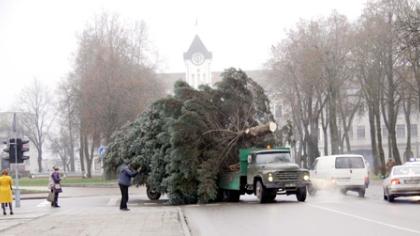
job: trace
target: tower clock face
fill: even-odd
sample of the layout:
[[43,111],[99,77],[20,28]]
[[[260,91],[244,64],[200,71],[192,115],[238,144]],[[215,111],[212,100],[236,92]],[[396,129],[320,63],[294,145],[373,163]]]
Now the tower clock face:
[[200,65],[203,64],[204,60],[204,55],[200,53],[194,53],[192,56],[192,63],[196,65]]

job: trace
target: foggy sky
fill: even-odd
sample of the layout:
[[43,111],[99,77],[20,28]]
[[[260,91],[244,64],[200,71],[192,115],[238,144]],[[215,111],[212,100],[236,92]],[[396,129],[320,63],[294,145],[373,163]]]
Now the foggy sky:
[[[158,72],[184,72],[184,64],[182,55],[187,49],[195,34],[198,33],[208,49],[213,52],[212,71],[219,71],[231,66],[238,67],[246,70],[261,69],[270,56],[270,46],[281,41],[286,30],[294,27],[298,19],[312,19],[329,15],[334,8],[354,21],[360,14],[366,0],[305,0],[287,1],[283,0],[229,1],[196,1],[170,0],[136,1],[118,0],[112,1],[86,0],[60,1],[0,0],[0,111],[11,111],[15,110],[11,105],[15,102],[22,87],[30,83],[35,76],[54,90],[57,82],[71,70],[77,45],[77,35],[81,32],[88,21],[92,20],[93,16],[102,12],[117,13],[125,20],[144,20],[148,26],[149,38],[159,54]],[[194,26],[198,19],[198,27]]]

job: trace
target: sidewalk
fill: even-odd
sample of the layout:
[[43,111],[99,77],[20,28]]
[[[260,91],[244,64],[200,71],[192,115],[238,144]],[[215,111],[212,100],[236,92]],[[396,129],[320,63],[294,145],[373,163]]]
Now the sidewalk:
[[[164,205],[167,199],[164,195],[163,200],[150,202],[147,198],[144,187],[130,189],[130,199],[128,203],[130,211],[120,211],[118,207],[120,198],[120,190],[117,188],[77,188],[69,187],[64,189],[61,201],[63,208],[51,208],[50,203],[42,199],[36,200],[27,200],[21,201],[21,207],[15,210],[15,215],[0,215],[0,235],[14,235],[18,236],[25,235],[69,235],[73,236],[84,235],[96,235],[100,236],[113,235],[148,235],[179,236],[184,235],[189,236],[190,234],[180,207]],[[45,187],[24,187],[33,190],[41,190]],[[24,194],[27,195],[38,195],[44,199],[46,194]]]
[[121,211],[115,207],[97,207],[88,209],[84,208],[75,208],[66,210],[60,209],[54,213],[42,217],[38,217],[33,220],[12,228],[5,231],[0,231],[2,235],[14,236],[29,235],[82,235],[97,236],[132,235],[149,235],[176,236],[189,235],[189,232],[184,230],[183,225],[184,220],[179,207],[159,207],[133,208],[127,212]]

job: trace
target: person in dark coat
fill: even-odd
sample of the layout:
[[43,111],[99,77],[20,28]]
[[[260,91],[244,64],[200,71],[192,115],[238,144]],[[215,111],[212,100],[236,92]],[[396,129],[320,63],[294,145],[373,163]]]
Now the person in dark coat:
[[134,169],[132,164],[129,165],[122,168],[119,174],[119,181],[118,181],[121,192],[120,210],[127,211],[128,211],[127,204],[129,197],[128,193],[128,189],[131,184],[131,178],[137,175],[139,173],[136,171],[132,169]]
[[51,206],[56,208],[61,207],[58,205],[58,201],[59,193],[63,192],[62,191],[61,184],[61,180],[59,170],[60,169],[56,166],[54,166],[53,169],[54,170],[51,175],[50,177],[50,181],[49,185],[50,191],[54,193],[54,199],[51,203]]

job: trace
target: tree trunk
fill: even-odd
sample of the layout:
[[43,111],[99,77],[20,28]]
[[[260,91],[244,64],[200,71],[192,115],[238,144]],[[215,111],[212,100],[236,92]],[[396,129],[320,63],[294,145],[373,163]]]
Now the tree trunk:
[[330,88],[329,108],[329,114],[328,112],[329,120],[330,134],[331,150],[331,154],[339,154],[339,138],[338,133],[336,105],[337,94],[336,96],[337,91],[335,91],[335,88]]
[[385,163],[384,152],[382,144],[382,140],[381,123],[380,115],[379,110],[379,106],[374,106],[375,113],[376,129],[377,138],[378,144],[377,148],[379,157],[380,163],[381,168],[380,168],[382,175],[384,175],[386,174]]
[[320,155],[318,147],[319,127],[318,126],[318,119],[311,119],[310,132],[308,135],[308,148],[309,162],[309,166],[312,166],[314,159],[320,156]]
[[43,151],[42,153],[42,148],[39,147],[38,150],[38,159],[37,157],[38,165],[38,172],[41,173],[43,172],[42,161],[42,157]]
[[328,155],[328,126],[327,117],[324,117],[324,110],[326,111],[326,109],[323,109],[321,111],[321,122],[323,133],[324,140],[323,138],[324,146],[324,155]]
[[87,135],[84,135],[83,138],[84,154],[86,159],[87,169],[87,177],[90,178],[91,178],[91,163],[92,165],[91,158],[89,152],[89,148],[88,139]]
[[85,170],[85,159],[84,150],[83,133],[81,129],[80,131],[79,140],[80,144],[79,153],[80,159],[81,171],[83,175],[84,178]]
[[386,67],[387,67],[386,71],[386,75],[388,88],[387,95],[388,116],[389,128],[388,126],[391,143],[392,155],[397,165],[401,165],[401,161],[397,143],[396,132],[395,133],[396,123],[396,114],[398,111],[398,109],[395,109],[395,101],[396,85],[394,81],[393,72],[393,33],[392,21],[393,13],[388,11],[388,21],[389,29],[387,50]]
[[68,126],[69,124],[69,129],[70,145],[69,149],[70,164],[70,168],[71,172],[74,172],[75,170],[75,160],[74,145],[73,132],[73,128],[70,119],[71,119],[69,116],[68,120],[69,118]]
[[378,174],[381,168],[381,162],[378,153],[376,138],[375,118],[374,114],[374,110],[372,105],[370,103],[368,106],[369,128],[370,127],[371,146],[373,159],[374,163],[374,173],[377,174]]
[[411,113],[411,96],[409,96],[406,101],[406,102],[403,107],[404,108],[404,112],[406,124],[407,133],[406,148],[404,153],[404,157],[405,161],[409,161],[410,159],[413,155],[413,153],[411,149],[411,121],[410,117]]

